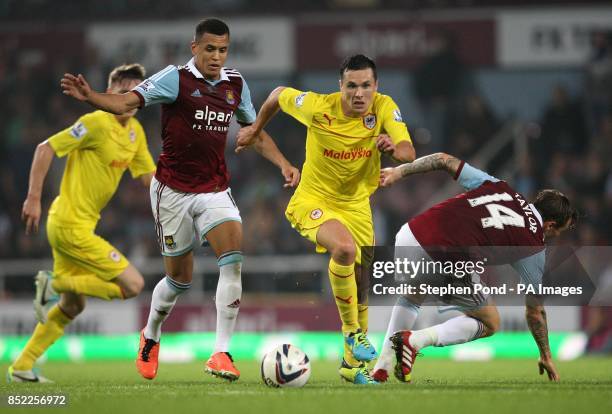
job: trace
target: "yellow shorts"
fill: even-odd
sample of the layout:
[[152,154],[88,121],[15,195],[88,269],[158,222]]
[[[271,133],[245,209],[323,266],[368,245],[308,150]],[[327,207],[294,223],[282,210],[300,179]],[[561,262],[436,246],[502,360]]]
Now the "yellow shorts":
[[301,235],[315,244],[317,253],[325,253],[327,250],[317,242],[317,233],[320,226],[325,222],[332,219],[336,219],[346,226],[355,241],[357,249],[356,262],[362,264],[362,253],[360,247],[375,245],[374,228],[369,204],[362,205],[359,209],[349,206],[342,206],[319,199],[294,195],[288,205],[285,214],[290,223]]
[[120,252],[104,239],[94,233],[93,229],[77,228],[65,228],[56,223],[50,217],[47,222],[47,236],[52,249],[54,264],[53,272],[57,277],[94,275],[108,281],[113,279],[122,273],[128,267],[129,262]]

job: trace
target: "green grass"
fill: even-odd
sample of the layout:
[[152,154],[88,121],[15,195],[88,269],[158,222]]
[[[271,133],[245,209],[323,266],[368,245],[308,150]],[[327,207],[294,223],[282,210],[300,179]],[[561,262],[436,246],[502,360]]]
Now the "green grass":
[[[48,363],[43,366],[45,375],[55,380],[56,384],[0,384],[0,394],[5,399],[7,394],[67,394],[70,401],[67,408],[51,409],[55,412],[110,412],[118,414],[126,412],[152,413],[171,412],[176,414],[225,412],[234,413],[300,413],[331,414],[336,412],[385,414],[390,413],[502,413],[612,413],[612,358],[585,358],[573,361],[556,363],[561,375],[561,383],[551,383],[537,374],[537,363],[533,360],[497,360],[489,362],[457,362],[424,358],[417,360],[413,384],[401,384],[395,381],[375,387],[360,387],[342,382],[337,375],[335,362],[314,362],[312,378],[304,389],[271,389],[264,386],[260,380],[258,363],[251,361],[237,361],[243,375],[238,382],[230,384],[208,376],[203,371],[203,364],[162,364],[157,378],[153,381],[141,380],[131,362]],[[0,403],[0,413],[25,412],[25,409],[7,408],[4,402]],[[29,408],[30,411],[50,410]],[[5,373],[7,365],[0,365]]]

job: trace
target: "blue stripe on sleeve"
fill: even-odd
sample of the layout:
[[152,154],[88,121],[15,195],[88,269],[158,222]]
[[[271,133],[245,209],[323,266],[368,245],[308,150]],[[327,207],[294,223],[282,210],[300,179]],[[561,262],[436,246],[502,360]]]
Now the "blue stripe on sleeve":
[[170,65],[145,80],[133,89],[143,97],[145,106],[161,103],[172,103],[177,99],[179,92],[179,76],[178,69],[176,66]]
[[254,123],[256,118],[256,111],[251,100],[251,95],[250,90],[244,78],[242,78],[243,84],[241,95],[241,102],[237,108],[236,113],[237,121],[241,123],[250,124]]
[[501,181],[485,172],[473,167],[467,163],[465,163],[460,174],[458,178],[458,183],[462,186],[467,190],[471,190],[478,187],[486,181],[496,182]]
[[535,254],[519,260],[513,263],[512,266],[520,275],[521,283],[528,285],[537,285],[542,283],[545,264],[545,249]]

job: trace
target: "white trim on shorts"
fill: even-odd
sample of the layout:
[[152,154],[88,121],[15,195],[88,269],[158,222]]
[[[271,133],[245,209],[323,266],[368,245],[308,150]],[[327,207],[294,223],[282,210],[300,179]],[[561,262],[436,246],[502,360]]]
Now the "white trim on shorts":
[[155,223],[158,241],[162,256],[179,256],[190,252],[199,242],[206,244],[205,234],[217,226],[228,221],[235,221],[242,222],[239,210],[232,196],[230,187],[223,191],[210,193],[186,193],[177,191],[153,178],[150,189],[151,204]]

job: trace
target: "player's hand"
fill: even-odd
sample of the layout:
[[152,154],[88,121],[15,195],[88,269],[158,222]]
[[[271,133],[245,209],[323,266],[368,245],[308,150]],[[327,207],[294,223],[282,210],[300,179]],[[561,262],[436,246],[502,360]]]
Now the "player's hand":
[[540,358],[538,362],[539,372],[541,376],[546,372],[550,381],[559,382],[559,375],[552,361],[553,360],[549,358],[545,359]]
[[301,176],[299,169],[289,164],[280,169],[285,180],[285,184],[282,186],[285,188],[295,188],[299,183]]
[[380,187],[387,187],[393,184],[397,181],[402,178],[401,174],[400,169],[396,167],[397,168],[385,168],[381,170],[380,175]]
[[242,151],[248,147],[254,144],[259,137],[259,136],[254,125],[250,125],[239,129],[237,135],[237,139],[235,152],[238,153]]
[[87,101],[92,92],[92,90],[90,86],[81,73],[80,75],[76,76],[66,72],[60,82],[62,93],[66,95],[71,96],[80,101]]
[[41,203],[40,198],[28,197],[24,202],[21,215],[22,221],[26,222],[26,227],[25,231],[26,235],[38,232],[40,218],[41,216]]
[[376,145],[379,151],[390,156],[392,156],[395,151],[396,146],[395,145],[387,134],[382,134],[377,137],[376,141]]

